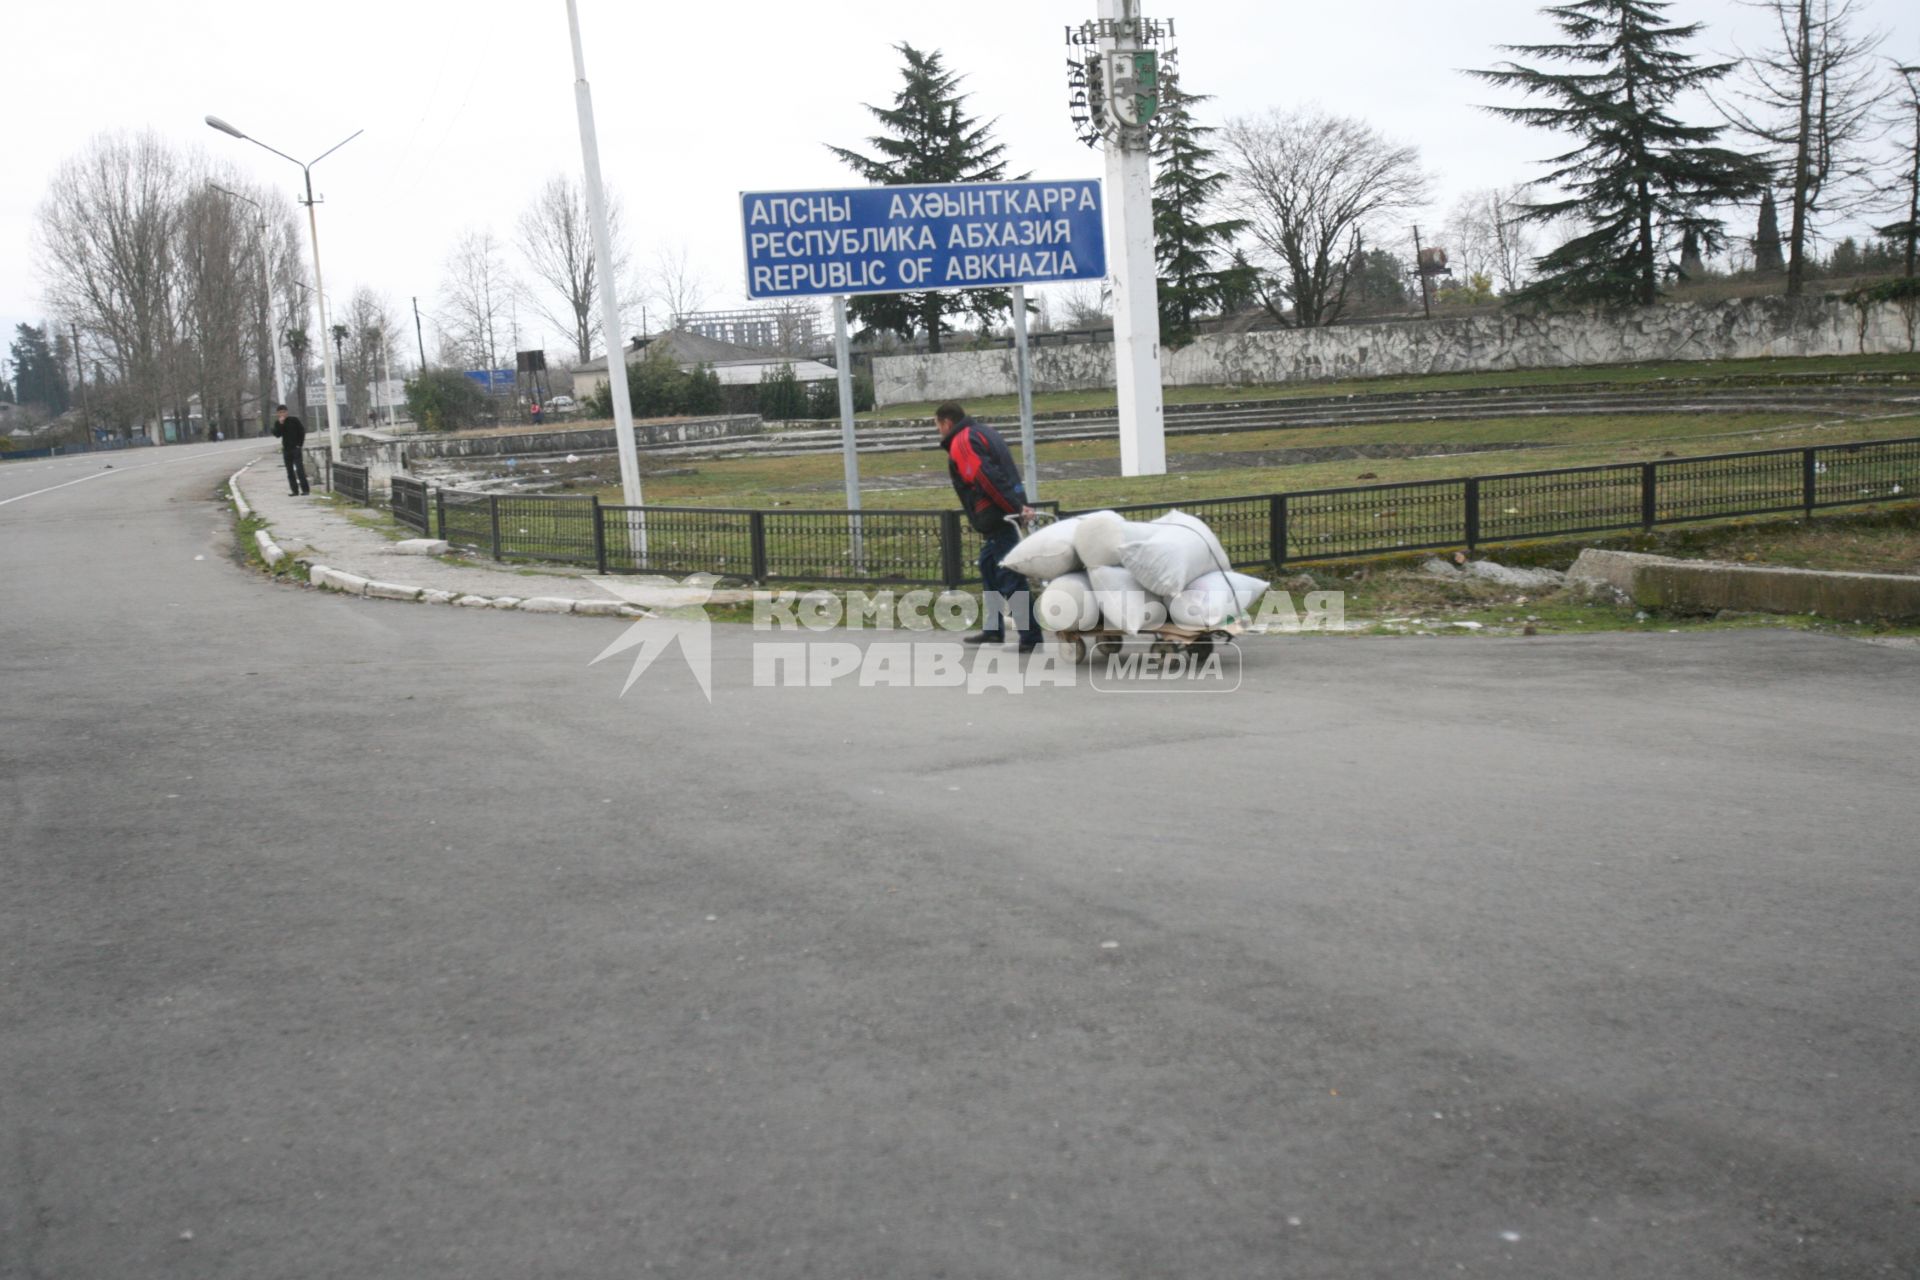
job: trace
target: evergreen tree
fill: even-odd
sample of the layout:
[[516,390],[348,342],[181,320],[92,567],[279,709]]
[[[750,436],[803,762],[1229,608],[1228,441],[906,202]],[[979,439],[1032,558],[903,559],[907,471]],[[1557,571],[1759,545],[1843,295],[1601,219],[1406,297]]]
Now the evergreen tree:
[[1230,176],[1212,165],[1215,152],[1204,142],[1215,130],[1195,123],[1192,108],[1210,96],[1188,94],[1180,89],[1177,63],[1170,55],[1160,67],[1159,108],[1151,123],[1150,142],[1154,171],[1153,219],[1159,272],[1158,289],[1161,346],[1174,349],[1193,340],[1196,315],[1221,310],[1223,289],[1232,287],[1222,276],[1239,268],[1215,269],[1216,256],[1231,247],[1234,238],[1249,225],[1244,219],[1204,220]]
[[1369,309],[1388,309],[1402,307],[1408,302],[1407,269],[1404,263],[1390,252],[1374,249],[1356,253],[1347,265],[1350,295],[1357,306]]
[[1709,253],[1722,244],[1722,225],[1704,211],[1759,192],[1767,178],[1763,161],[1712,145],[1722,129],[1683,124],[1668,110],[1678,97],[1723,77],[1733,64],[1700,65],[1680,47],[1698,33],[1699,25],[1661,26],[1665,0],[1577,0],[1543,10],[1567,36],[1565,44],[1502,46],[1507,52],[1572,66],[1562,75],[1510,62],[1469,74],[1547,101],[1552,105],[1487,108],[1495,114],[1529,125],[1573,134],[1581,145],[1546,162],[1555,168],[1542,181],[1566,191],[1565,198],[1526,205],[1523,217],[1543,223],[1569,214],[1583,219],[1590,229],[1536,261],[1538,277],[1522,294],[1615,304],[1655,303],[1662,258],[1691,229]]
[[1261,270],[1252,263],[1244,247],[1236,245],[1230,253],[1227,266],[1221,273],[1218,302],[1220,313],[1228,316],[1235,315],[1259,305],[1263,285]]
[[1700,249],[1700,238],[1698,232],[1689,226],[1684,233],[1677,277],[1682,280],[1697,280],[1703,278],[1706,270],[1703,256]]
[[15,382],[14,392],[20,404],[38,404],[55,416],[65,412],[71,403],[65,377],[44,327],[17,324],[10,350]]
[[1771,188],[1763,193],[1756,236],[1754,242],[1755,270],[1761,273],[1776,273],[1784,269],[1784,259],[1778,221],[1777,208]]
[[[981,122],[965,114],[965,96],[957,89],[962,77],[945,69],[940,52],[923,53],[904,42],[896,47],[904,58],[903,83],[890,108],[866,106],[881,124],[882,132],[867,139],[875,155],[829,145],[829,149],[866,182],[887,185],[1006,181],[1003,145],[991,139],[993,121]],[[848,312],[868,332],[891,332],[905,339],[924,332],[932,352],[941,351],[941,336],[954,330],[947,317],[970,314],[983,323],[1010,308],[1010,295],[1004,290],[877,294],[852,300]]]

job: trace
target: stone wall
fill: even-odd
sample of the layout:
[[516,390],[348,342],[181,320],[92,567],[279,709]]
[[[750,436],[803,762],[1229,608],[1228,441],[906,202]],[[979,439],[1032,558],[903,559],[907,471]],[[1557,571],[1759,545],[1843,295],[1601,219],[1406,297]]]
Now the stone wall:
[[[615,428],[611,425],[498,434],[350,432],[343,438],[342,461],[368,467],[370,492],[385,496],[394,473],[405,473],[416,460],[447,458],[562,456],[571,453],[608,453],[617,449]],[[634,422],[636,446],[641,448],[761,434],[765,424],[756,414]],[[325,446],[308,446],[309,457],[326,454]],[[309,467],[309,475],[317,481],[322,473]]]
[[[1492,309],[1430,321],[1208,335],[1162,358],[1163,383],[1168,386],[1266,385],[1298,381],[1665,361],[1892,353],[1916,351],[1916,309],[1889,302],[1860,307],[1836,297],[1802,299],[1764,298],[1614,311],[1585,310],[1538,313]],[[1016,394],[1017,384],[1013,350],[995,350],[874,358],[877,401],[883,405]],[[1099,389],[1114,386],[1113,354],[1109,343],[1034,347],[1033,372],[1035,392]]]

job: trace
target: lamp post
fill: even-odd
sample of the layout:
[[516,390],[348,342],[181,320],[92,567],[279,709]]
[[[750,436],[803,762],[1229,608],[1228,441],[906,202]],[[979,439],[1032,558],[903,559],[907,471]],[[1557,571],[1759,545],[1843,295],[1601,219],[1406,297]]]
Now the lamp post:
[[[267,259],[267,221],[264,207],[249,197],[217,184],[209,184],[213,190],[242,201],[254,207],[258,215],[260,270],[263,305],[265,312],[265,330],[270,342],[273,366],[274,394],[276,404],[284,402],[285,387],[278,335],[273,320],[273,306]],[[263,419],[270,423],[273,418],[273,406],[268,406]]]
[[[588,206],[600,297],[603,335],[607,356],[608,381],[625,504],[636,507],[643,504],[642,490],[621,335],[615,267],[602,181],[591,91],[585,72],[583,49],[575,0],[566,0],[575,75],[575,93],[583,160],[585,198]],[[646,562],[645,525],[641,522],[636,531],[637,547],[643,566]]]
[[328,326],[317,231],[317,219],[310,171],[313,166],[365,131],[359,129],[311,161],[302,162],[245,133],[216,116],[208,115],[204,121],[212,128],[240,139],[252,142],[302,168],[306,192],[305,204],[309,213],[310,236],[315,272],[315,291],[319,314],[331,456],[332,460],[339,461],[341,456],[341,436],[338,405],[334,387],[334,361],[326,341]]

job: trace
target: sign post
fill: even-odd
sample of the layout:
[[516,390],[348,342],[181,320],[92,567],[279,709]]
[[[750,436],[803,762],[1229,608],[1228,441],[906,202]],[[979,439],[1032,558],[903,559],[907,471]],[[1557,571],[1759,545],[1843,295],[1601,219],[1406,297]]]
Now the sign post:
[[1140,0],[1099,0],[1103,115],[1107,118],[1106,173],[1110,241],[1114,244],[1113,298],[1121,470],[1123,476],[1161,475],[1166,473],[1164,412],[1159,360],[1157,278],[1147,126],[1157,107],[1157,68],[1152,51],[1142,47]]
[[1030,358],[1024,286],[1015,285],[1012,291],[1013,330],[1015,339],[1020,422],[1026,496],[1030,503],[1038,499],[1038,476]]
[[[846,313],[848,298],[855,295],[999,288],[1012,288],[1022,387],[1022,431],[1030,498],[1036,475],[1024,306],[1024,285],[1102,279],[1108,270],[1101,184],[1086,180],[890,186],[820,191],[742,193],[741,210],[749,298],[756,301],[815,296],[833,297],[848,511],[859,513],[860,501],[851,365]],[[851,517],[853,560],[863,562],[860,516]],[[1147,225],[1151,290],[1150,208]]]
[[[847,509],[854,513],[861,510],[861,501],[846,298],[837,295],[833,300],[835,331],[835,351],[840,407]],[[864,547],[860,516],[856,513],[849,519],[852,562],[856,576],[864,572]]]

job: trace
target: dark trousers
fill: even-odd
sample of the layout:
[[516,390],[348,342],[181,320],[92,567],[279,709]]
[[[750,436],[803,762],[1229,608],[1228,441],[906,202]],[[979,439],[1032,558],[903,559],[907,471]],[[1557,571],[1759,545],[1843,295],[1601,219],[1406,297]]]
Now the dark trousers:
[[311,492],[304,464],[303,454],[299,451],[283,451],[283,458],[286,468],[290,492],[303,494]]
[[1018,543],[1020,534],[1011,526],[1007,526],[986,538],[979,557],[979,566],[985,594],[983,599],[982,630],[989,635],[1004,634],[1006,624],[1002,614],[1010,610],[1012,624],[1024,639],[1039,639],[1040,628],[1033,609],[1028,583],[1024,576],[1003,567],[1001,561]]

